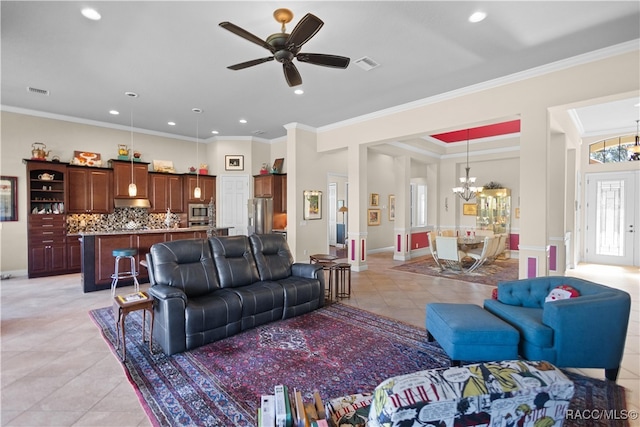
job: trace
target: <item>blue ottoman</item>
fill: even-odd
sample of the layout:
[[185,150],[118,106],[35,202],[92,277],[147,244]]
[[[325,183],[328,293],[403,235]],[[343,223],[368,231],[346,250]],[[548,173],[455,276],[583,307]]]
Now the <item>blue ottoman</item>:
[[431,303],[426,305],[426,325],[429,341],[436,340],[452,360],[452,365],[459,365],[460,361],[496,361],[518,359],[519,332],[512,326],[477,305],[468,304]]

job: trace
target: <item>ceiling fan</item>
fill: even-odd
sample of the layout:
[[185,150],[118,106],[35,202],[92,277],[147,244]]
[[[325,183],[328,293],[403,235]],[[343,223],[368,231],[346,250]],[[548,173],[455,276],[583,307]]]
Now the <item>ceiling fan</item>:
[[282,8],[275,11],[273,15],[277,22],[282,24],[281,32],[272,34],[264,40],[229,22],[222,22],[218,24],[223,28],[270,51],[272,56],[262,58],[240,63],[227,67],[232,70],[239,70],[274,60],[283,64],[283,69],[286,81],[290,87],[302,84],[302,79],[293,59],[311,64],[344,69],[349,65],[350,59],[342,56],[314,53],[300,53],[301,47],[313,37],[324,24],[323,20],[308,12],[298,23],[290,34],[286,33],[285,25],[293,19],[293,14],[290,10]]

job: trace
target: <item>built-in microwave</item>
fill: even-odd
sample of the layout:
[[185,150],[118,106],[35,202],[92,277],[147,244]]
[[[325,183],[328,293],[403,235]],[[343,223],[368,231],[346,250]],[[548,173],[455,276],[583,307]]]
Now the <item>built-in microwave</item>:
[[208,224],[208,204],[189,204],[188,211],[188,221],[190,226],[205,224]]

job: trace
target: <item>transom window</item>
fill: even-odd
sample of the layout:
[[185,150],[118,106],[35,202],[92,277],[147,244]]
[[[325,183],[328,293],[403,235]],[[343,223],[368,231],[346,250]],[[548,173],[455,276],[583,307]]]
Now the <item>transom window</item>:
[[635,145],[635,135],[630,135],[607,139],[590,144],[589,149],[589,164],[597,164],[629,161],[634,153],[631,148]]

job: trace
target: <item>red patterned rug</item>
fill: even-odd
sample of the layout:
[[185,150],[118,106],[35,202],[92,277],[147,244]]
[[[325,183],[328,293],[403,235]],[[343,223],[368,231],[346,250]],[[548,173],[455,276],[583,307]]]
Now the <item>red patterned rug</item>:
[[[377,385],[389,377],[421,370],[450,366],[450,360],[436,343],[427,343],[425,330],[408,325],[342,304],[333,304],[308,314],[258,327],[229,338],[180,354],[165,356],[157,346],[151,355],[147,343],[142,344],[140,311],[127,315],[127,360],[123,367],[153,425],[158,426],[250,426],[256,425],[256,413],[261,394],[271,394],[275,385],[282,384],[303,391],[305,401],[312,401],[312,392],[317,389],[324,399],[372,391]],[[569,374],[576,385],[576,396],[569,407],[584,409],[621,409],[625,407],[623,389],[612,383]],[[113,351],[115,339],[115,323],[111,307],[91,311],[90,315],[101,330],[106,341]],[[570,426],[593,425],[577,423],[573,420],[564,424]]]
[[499,281],[517,280],[519,272],[518,259],[496,260],[490,264],[486,264],[471,273],[464,273],[447,269],[443,271],[436,264],[431,255],[418,258],[407,263],[392,267],[392,269],[400,271],[437,277],[441,277],[475,283],[496,286]]

